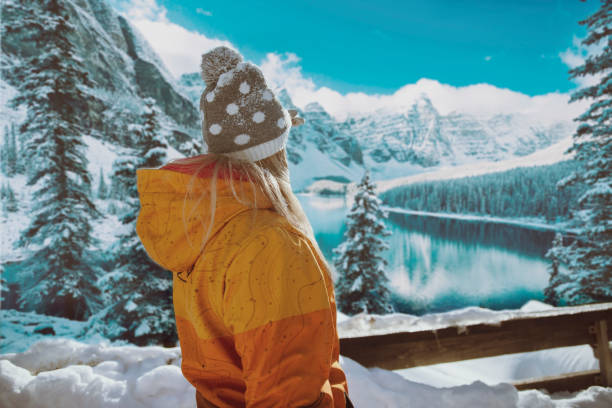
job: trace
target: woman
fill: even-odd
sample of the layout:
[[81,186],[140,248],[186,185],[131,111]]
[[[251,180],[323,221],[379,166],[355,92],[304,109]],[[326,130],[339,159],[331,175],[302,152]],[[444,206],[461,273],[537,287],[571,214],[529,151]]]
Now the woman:
[[318,247],[308,220],[291,190],[285,148],[291,124],[300,125],[304,120],[285,110],[267,86],[260,70],[228,47],[218,47],[202,56],[202,76],[207,85],[199,102],[203,117],[203,135],[209,150],[208,154],[171,162],[160,169],[141,169],[137,172],[141,207],[137,225],[138,234],[150,257],[173,274],[173,302],[181,350],[183,374],[196,389],[197,407],[350,407],[346,377],[338,362],[339,356],[334,290],[328,267]]

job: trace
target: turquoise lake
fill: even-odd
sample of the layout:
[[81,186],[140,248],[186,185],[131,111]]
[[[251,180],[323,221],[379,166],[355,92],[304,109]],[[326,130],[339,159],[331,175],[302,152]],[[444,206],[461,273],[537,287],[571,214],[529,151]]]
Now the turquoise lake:
[[[543,300],[543,290],[548,282],[548,262],[544,257],[553,239],[554,231],[492,222],[461,220],[390,212],[386,224],[392,234],[387,238],[390,248],[382,254],[388,263],[387,269],[394,306],[398,312],[417,314],[446,311],[468,306],[478,306],[494,309],[519,308],[530,299]],[[301,194],[298,197],[313,227],[317,241],[331,265],[333,257],[332,250],[341,243],[345,229],[345,216],[348,210],[344,197],[326,197]]]

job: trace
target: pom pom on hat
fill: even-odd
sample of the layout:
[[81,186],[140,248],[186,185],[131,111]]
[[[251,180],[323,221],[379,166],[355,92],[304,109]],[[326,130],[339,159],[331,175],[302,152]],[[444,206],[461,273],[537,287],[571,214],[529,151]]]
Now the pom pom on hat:
[[214,85],[222,74],[234,69],[242,60],[242,56],[235,51],[225,46],[220,46],[202,55],[201,68],[201,75],[207,86]]

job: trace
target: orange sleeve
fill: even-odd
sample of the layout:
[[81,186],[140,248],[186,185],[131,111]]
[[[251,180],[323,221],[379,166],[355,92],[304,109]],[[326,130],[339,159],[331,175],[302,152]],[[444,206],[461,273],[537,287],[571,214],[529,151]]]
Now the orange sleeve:
[[242,247],[228,268],[225,281],[226,285],[223,297],[223,320],[234,336],[236,350],[241,358],[244,380],[246,384],[245,400],[247,408],[264,407],[334,407],[334,399],[330,379],[335,330],[331,315],[330,301],[321,270],[305,238],[278,227],[268,227],[247,241]]

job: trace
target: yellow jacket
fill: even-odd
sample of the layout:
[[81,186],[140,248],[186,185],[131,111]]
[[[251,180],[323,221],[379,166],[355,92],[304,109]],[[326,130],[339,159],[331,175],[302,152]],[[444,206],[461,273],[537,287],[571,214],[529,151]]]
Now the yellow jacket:
[[[309,239],[291,226],[288,221],[273,210],[270,201],[259,191],[255,191],[258,207],[256,212],[236,200],[228,184],[221,177],[217,181],[217,205],[211,234],[202,251],[202,241],[210,220],[210,205],[207,193],[211,187],[210,175],[205,171],[194,177],[187,168],[172,164],[164,169],[141,169],[137,171],[141,209],[137,223],[137,232],[150,257],[161,266],[173,272],[173,300],[178,334],[182,352],[182,372],[204,399],[218,407],[324,407],[345,408],[345,395],[348,391],[346,377],[339,364],[339,344],[336,327],[336,308],[333,284],[322,261],[316,254]],[[238,190],[253,196],[251,186],[240,180],[234,180]],[[193,193],[185,198],[188,187]]]

